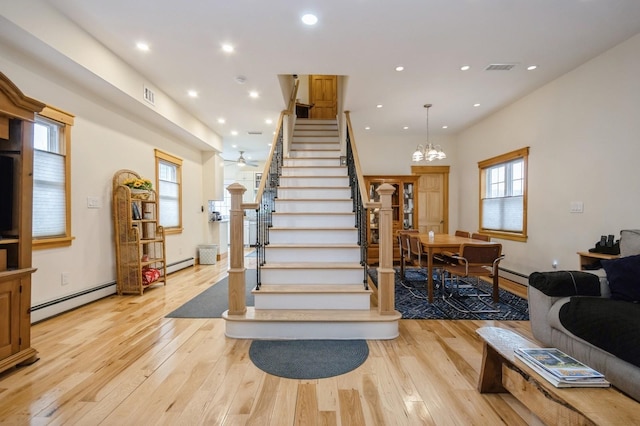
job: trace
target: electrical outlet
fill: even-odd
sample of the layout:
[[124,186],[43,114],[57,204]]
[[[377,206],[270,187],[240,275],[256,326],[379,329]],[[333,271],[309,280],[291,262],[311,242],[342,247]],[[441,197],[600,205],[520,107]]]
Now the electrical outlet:
[[96,209],[101,207],[100,204],[99,198],[90,196],[91,197],[87,197],[87,207]]
[[570,202],[570,212],[573,213],[583,213],[584,211],[584,203],[581,201],[574,201]]
[[68,272],[65,272],[61,273],[61,285],[64,286],[68,285],[69,283],[69,274]]

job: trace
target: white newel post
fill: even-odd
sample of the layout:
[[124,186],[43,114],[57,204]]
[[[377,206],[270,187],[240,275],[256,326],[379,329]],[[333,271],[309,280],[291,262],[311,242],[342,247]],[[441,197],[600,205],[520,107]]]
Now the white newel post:
[[391,198],[396,189],[393,186],[385,183],[379,186],[376,190],[380,196],[381,207],[379,211],[379,257],[378,280],[378,311],[380,315],[389,314],[395,314],[394,280],[395,272],[393,268],[393,246],[392,209]]
[[244,186],[238,183],[234,183],[227,187],[227,189],[231,195],[230,224],[230,264],[228,284],[228,292],[229,304],[228,315],[243,315],[246,311],[246,307],[245,303],[246,297],[245,273],[246,269],[244,266],[244,211],[242,207],[242,203],[243,195],[246,190]]

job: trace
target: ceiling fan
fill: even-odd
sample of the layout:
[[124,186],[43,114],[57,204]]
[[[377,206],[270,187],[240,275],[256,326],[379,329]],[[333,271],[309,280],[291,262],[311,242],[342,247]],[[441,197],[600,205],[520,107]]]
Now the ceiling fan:
[[257,167],[258,165],[259,164],[249,161],[246,160],[243,155],[245,151],[239,151],[240,154],[237,160],[224,160],[226,164],[227,163],[235,164],[239,167],[243,167],[247,166],[252,167]]

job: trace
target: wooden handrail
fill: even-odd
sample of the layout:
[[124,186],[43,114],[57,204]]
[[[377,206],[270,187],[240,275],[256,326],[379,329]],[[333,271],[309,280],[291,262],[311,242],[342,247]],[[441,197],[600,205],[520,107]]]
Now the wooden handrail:
[[361,197],[365,208],[381,208],[381,202],[375,202],[370,200],[368,192],[367,192],[363,175],[359,160],[353,129],[350,118],[350,111],[345,111],[344,113],[346,118],[347,128],[350,136],[349,141],[353,155],[355,168]]

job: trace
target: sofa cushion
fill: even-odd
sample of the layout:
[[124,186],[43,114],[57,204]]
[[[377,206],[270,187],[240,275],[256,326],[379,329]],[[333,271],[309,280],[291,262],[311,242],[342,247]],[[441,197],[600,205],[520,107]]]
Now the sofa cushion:
[[636,302],[640,301],[640,255],[632,255],[634,256],[622,257],[617,259],[605,260],[601,261],[603,267],[606,272],[612,299],[632,302]]
[[570,301],[561,307],[559,313],[559,318],[562,325],[573,334],[599,348],[610,353],[623,360],[640,367],[640,304],[603,298],[589,297],[571,297]]
[[620,246],[620,256],[625,257],[640,254],[640,230],[636,229],[632,229],[630,230],[622,230],[619,244]]
[[560,297],[564,297],[576,295],[593,296],[600,296],[600,282],[599,277],[591,273],[579,271],[553,271],[551,272],[535,272],[529,275],[529,284],[542,292],[547,296]]

